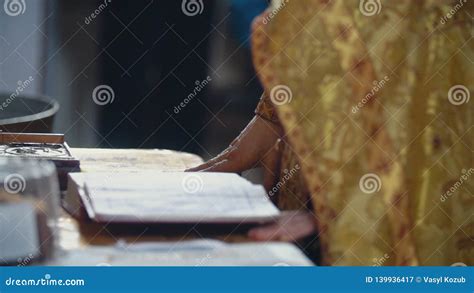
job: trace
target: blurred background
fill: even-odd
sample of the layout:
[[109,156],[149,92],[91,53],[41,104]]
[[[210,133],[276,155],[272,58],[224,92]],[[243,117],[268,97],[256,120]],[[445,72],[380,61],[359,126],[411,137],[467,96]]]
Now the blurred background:
[[[0,12],[0,91],[7,96],[17,93],[33,95],[44,95],[59,101],[60,109],[55,117],[53,131],[65,134],[69,144],[74,147],[139,148],[164,148],[197,153],[206,159],[215,155],[228,145],[250,120],[262,90],[252,64],[250,48],[250,28],[252,19],[268,7],[268,0],[143,0],[137,1],[115,0],[6,0]],[[0,112],[8,113],[8,107],[3,107]],[[25,111],[34,111],[25,105]],[[12,99],[11,104],[21,101]]]

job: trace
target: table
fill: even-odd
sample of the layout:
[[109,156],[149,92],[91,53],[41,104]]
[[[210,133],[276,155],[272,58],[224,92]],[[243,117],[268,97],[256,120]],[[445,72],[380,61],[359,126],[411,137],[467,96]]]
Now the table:
[[[120,170],[121,171],[135,172],[144,171],[181,171],[187,168],[197,165],[203,161],[199,156],[187,153],[167,150],[106,149],[97,149],[73,148],[71,150],[74,156],[80,160],[82,172],[107,172]],[[131,243],[157,241],[180,241],[205,237],[197,231],[192,229],[179,235],[160,235],[148,233],[148,231],[133,231],[133,235],[123,234],[118,234],[107,227],[90,223],[80,223],[63,211],[60,216],[58,225],[59,229],[59,244],[61,249],[65,251],[79,249],[92,245],[114,245],[117,241],[122,240]],[[227,232],[222,234],[214,233],[213,238],[223,241],[230,242],[242,242],[247,240],[245,234],[237,231],[230,233]]]

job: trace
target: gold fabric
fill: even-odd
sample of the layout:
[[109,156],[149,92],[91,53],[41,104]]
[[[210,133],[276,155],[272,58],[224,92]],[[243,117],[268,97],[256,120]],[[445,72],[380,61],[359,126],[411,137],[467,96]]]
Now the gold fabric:
[[271,122],[280,124],[279,123],[278,117],[275,109],[269,98],[264,94],[263,94],[259,102],[255,111],[255,114]]
[[278,206],[281,210],[303,210],[307,209],[312,210],[312,205],[310,199],[309,191],[307,190],[305,180],[301,170],[301,166],[290,144],[285,141],[280,147],[282,147],[281,167],[279,179],[277,184],[278,192],[274,194],[277,197],[276,202]]
[[[253,35],[254,64],[268,95],[286,132],[290,147],[297,159],[318,223],[324,264],[331,265],[450,265],[454,263],[474,264],[474,142],[473,124],[474,101],[469,101],[474,79],[473,2],[425,0],[372,1],[356,0],[284,0],[278,8],[273,8],[255,20]],[[293,196],[295,200],[291,207],[304,207],[300,196]],[[282,191],[281,196],[292,198]],[[283,93],[286,99],[275,95]]]

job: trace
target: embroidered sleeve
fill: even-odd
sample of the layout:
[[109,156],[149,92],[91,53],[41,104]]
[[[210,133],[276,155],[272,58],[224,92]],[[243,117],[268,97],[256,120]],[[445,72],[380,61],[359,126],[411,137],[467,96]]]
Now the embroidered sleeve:
[[268,96],[264,93],[261,98],[259,103],[256,108],[255,113],[257,115],[271,122],[276,123],[280,123],[273,103],[271,101]]

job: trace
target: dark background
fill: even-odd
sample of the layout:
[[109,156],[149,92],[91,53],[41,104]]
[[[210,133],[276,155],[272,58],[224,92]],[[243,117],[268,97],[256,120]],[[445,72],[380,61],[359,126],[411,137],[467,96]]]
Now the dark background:
[[[13,18],[0,11],[0,91],[7,93],[14,90],[18,80],[25,80],[29,76],[34,76],[34,85],[26,91],[32,94],[45,94],[59,101],[62,108],[56,117],[55,132],[65,133],[69,144],[76,147],[135,148],[163,148],[193,152],[208,158],[218,153],[233,139],[250,120],[262,90],[252,64],[249,38],[251,20],[268,6],[267,0],[203,0],[202,13],[191,17],[182,12],[182,0],[159,0],[137,1],[111,0],[94,19],[85,20],[105,1],[83,0],[26,0],[26,12]],[[102,106],[94,104],[92,93],[98,85],[109,85],[116,95],[113,103]],[[209,77],[212,81],[178,113],[172,110],[193,92],[196,83]]]

